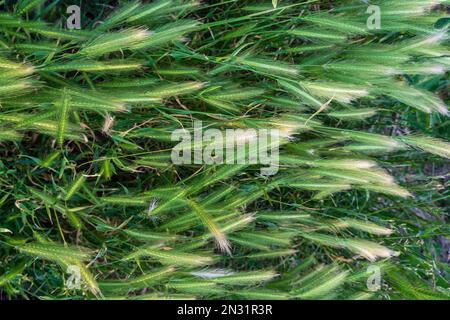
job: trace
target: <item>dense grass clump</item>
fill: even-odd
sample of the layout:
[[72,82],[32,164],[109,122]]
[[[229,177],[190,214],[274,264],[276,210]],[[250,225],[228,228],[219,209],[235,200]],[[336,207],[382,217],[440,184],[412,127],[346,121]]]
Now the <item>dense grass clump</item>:
[[[367,4],[362,1],[200,1],[184,0],[82,2],[82,30],[69,30],[65,27],[66,7],[77,1],[0,1],[0,298],[211,299],[448,299],[448,231],[446,206],[450,147],[448,141],[448,55],[446,1],[426,0],[380,0],[381,23],[379,29],[368,28]],[[193,133],[195,120],[201,120],[204,129],[277,129],[281,132],[280,163],[277,175],[261,175],[261,164],[173,164],[170,157],[173,130],[184,128]],[[380,270],[380,287],[367,286],[372,270]],[[81,277],[81,287],[71,286],[75,269]]]

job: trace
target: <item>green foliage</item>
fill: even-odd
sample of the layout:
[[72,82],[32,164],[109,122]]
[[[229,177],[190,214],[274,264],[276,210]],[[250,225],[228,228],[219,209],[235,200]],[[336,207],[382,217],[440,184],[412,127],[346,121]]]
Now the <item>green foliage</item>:
[[[62,28],[67,2],[24,1],[0,2],[0,246],[0,298],[157,299],[448,299],[448,266],[441,257],[450,231],[447,224],[448,170],[448,56],[445,1],[378,0],[382,15],[381,30],[367,29],[367,5],[362,1],[196,1],[192,0],[120,1],[116,7],[82,2],[82,31]],[[170,158],[172,132],[179,128],[194,132],[193,120],[201,120],[205,129],[278,129],[281,134],[279,173],[270,177],[259,174],[260,165],[174,165]],[[366,286],[368,267],[375,265],[382,270],[382,287],[373,293]],[[73,266],[79,269],[83,284],[79,289],[66,287]]]

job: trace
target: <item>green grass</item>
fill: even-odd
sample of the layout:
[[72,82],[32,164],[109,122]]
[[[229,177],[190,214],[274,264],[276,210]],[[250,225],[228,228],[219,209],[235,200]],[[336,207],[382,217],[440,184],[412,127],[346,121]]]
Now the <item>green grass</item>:
[[[163,0],[152,2],[110,1],[110,6],[92,1],[82,4],[82,30],[65,30],[66,1],[22,1],[0,1],[0,282],[0,299],[416,299],[449,299],[445,240],[449,236],[447,204],[448,198],[448,78],[447,1],[378,1],[382,12],[381,30],[367,30],[367,4],[361,1],[217,1]],[[171,132],[182,127],[192,131],[194,120],[201,120],[206,129],[278,129],[283,133],[278,174],[262,177],[259,165],[175,165],[170,161]],[[367,289],[368,266],[381,267],[381,288],[374,292]],[[79,268],[83,287],[75,289],[67,288],[68,268]]]

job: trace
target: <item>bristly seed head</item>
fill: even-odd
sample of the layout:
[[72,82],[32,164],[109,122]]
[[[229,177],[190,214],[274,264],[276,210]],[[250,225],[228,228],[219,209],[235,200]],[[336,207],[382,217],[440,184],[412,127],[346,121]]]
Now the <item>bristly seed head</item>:
[[110,135],[111,130],[114,124],[114,117],[113,117],[108,114],[105,118],[102,128],[102,132],[106,135]]

